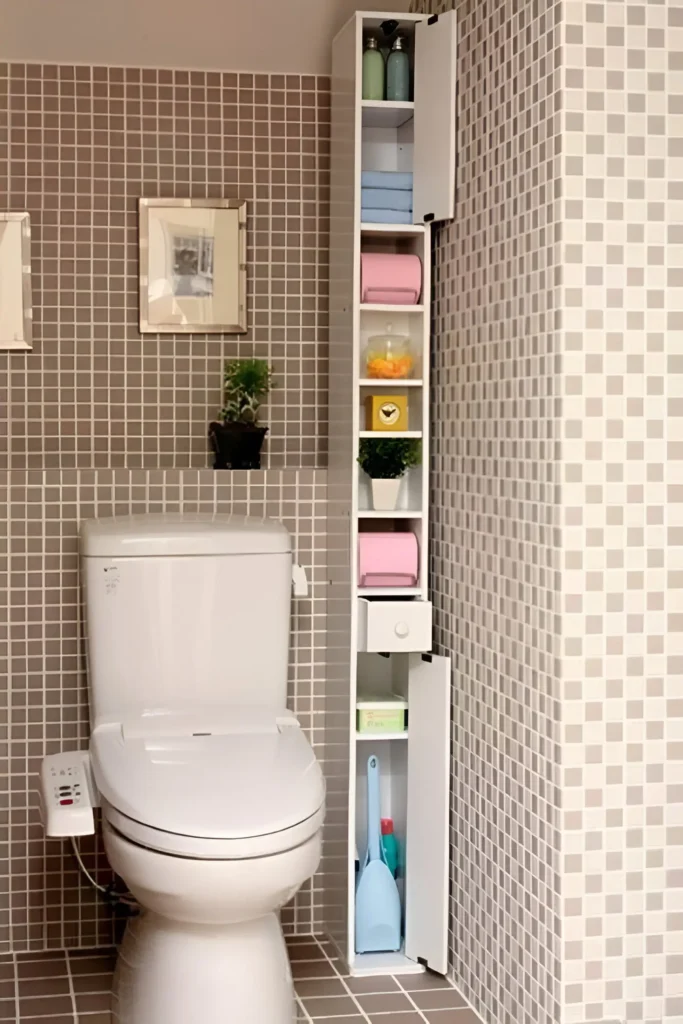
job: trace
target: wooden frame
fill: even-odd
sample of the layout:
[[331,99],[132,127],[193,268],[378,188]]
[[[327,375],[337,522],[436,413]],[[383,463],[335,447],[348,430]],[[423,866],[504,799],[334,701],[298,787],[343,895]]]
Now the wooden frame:
[[139,199],[140,312],[139,324],[141,333],[243,333],[247,331],[247,270],[246,266],[247,200],[225,199],[143,199]]
[[0,212],[0,350],[28,351],[32,349],[32,310],[30,232],[30,215],[26,212]]

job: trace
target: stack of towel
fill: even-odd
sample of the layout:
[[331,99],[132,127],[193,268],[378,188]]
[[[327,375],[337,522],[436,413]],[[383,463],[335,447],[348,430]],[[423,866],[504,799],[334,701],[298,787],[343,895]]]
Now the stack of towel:
[[361,177],[361,221],[367,223],[413,224],[413,173],[397,172],[363,171]]

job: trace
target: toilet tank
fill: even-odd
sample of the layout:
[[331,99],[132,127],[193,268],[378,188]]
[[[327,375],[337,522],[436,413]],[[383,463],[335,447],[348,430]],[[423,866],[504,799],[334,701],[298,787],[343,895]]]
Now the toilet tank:
[[219,515],[151,514],[85,521],[81,528],[81,567],[84,580],[91,722],[120,721],[144,708],[180,708],[230,704],[258,704],[284,708],[286,701],[290,620],[292,555],[290,534],[275,520]]

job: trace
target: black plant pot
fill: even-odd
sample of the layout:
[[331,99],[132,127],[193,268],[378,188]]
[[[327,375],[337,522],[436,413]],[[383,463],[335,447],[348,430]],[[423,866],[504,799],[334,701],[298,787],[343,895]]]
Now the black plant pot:
[[252,424],[235,422],[212,422],[209,426],[209,436],[215,456],[214,469],[261,469],[260,453],[268,427],[259,427]]

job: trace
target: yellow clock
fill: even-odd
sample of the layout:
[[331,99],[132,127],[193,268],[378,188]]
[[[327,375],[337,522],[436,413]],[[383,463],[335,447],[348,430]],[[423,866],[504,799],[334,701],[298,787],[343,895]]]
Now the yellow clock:
[[407,397],[399,395],[385,395],[371,395],[366,398],[366,429],[376,431],[403,431],[408,429],[408,414]]

